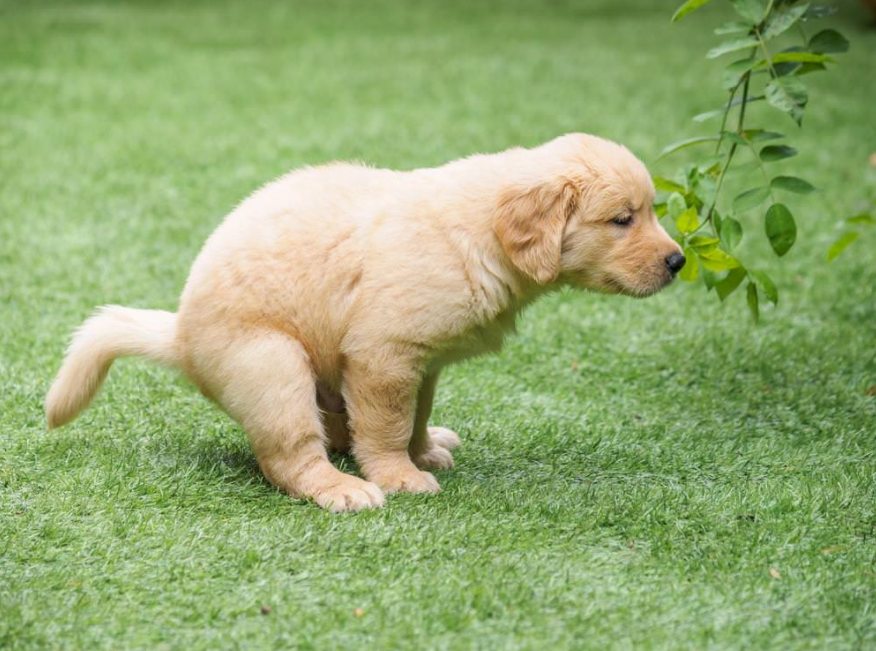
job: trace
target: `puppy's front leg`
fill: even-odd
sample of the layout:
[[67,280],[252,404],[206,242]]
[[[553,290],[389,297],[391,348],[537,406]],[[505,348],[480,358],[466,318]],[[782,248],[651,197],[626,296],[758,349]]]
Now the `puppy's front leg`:
[[440,427],[429,427],[428,422],[431,415],[435,391],[438,379],[438,371],[433,371],[425,376],[420,387],[417,400],[417,408],[412,437],[409,446],[410,456],[418,467],[442,470],[453,468],[453,458],[450,450],[460,445],[459,436],[451,430]]
[[351,359],[344,377],[344,391],[352,430],[353,452],[365,477],[388,492],[436,492],[441,489],[432,474],[418,469],[409,456],[409,446],[413,430],[418,392],[422,375],[418,364],[413,360],[406,360],[400,351],[373,351],[370,359],[359,362]]

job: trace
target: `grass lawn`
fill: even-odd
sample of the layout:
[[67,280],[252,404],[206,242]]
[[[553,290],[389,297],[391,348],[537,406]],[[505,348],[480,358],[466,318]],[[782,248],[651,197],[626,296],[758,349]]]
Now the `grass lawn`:
[[790,132],[801,155],[775,168],[804,175],[823,191],[792,203],[799,219],[799,244],[781,264],[769,251],[752,214],[741,255],[775,277],[783,298],[754,328],[738,295],[722,307],[713,296],[681,283],[646,301],[562,292],[531,308],[503,354],[449,369],[439,390],[434,421],[461,432],[456,469],[437,474],[445,491],[435,496],[393,495],[384,510],[337,516],[278,493],[260,476],[242,431],[173,372],[130,359],[117,364],[94,407],[68,428],[47,433],[40,405],[70,332],[100,303],[172,309],[201,242],[233,205],[260,184],[296,166],[350,158],[398,168],[434,165],[467,153],[534,144],[576,129],[626,142],[656,173],[670,174],[682,160],[654,162],[665,143],[711,129],[688,118],[722,102],[720,63],[703,59],[714,26],[731,17],[719,3],[670,26],[675,1],[412,2],[29,2],[1,0],[0,13],[0,649],[274,649],[872,649],[876,643],[876,396],[876,238],[866,236],[830,267],[823,260],[838,219],[863,209],[876,194],[876,172],[866,160],[876,148],[876,33],[859,3],[847,1],[833,21],[851,38],[853,49],[831,73],[810,77],[813,98],[802,133],[780,114],[752,106],[754,121]]

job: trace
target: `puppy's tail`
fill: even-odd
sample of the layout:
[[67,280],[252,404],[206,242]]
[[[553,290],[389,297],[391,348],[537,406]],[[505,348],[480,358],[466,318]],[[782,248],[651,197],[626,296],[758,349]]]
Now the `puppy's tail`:
[[164,311],[126,308],[118,306],[103,306],[75,332],[61,368],[44,402],[49,429],[63,425],[75,418],[89,403],[100,387],[113,361],[118,357],[136,355],[170,366],[180,366],[180,355],[175,345],[177,314]]

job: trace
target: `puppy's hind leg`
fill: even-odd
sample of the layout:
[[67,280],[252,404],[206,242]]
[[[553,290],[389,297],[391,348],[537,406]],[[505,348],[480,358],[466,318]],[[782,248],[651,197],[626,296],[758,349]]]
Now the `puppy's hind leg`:
[[219,393],[221,404],[246,430],[260,466],[266,478],[281,489],[296,497],[313,499],[318,505],[333,511],[352,511],[383,505],[383,493],[375,484],[336,470],[327,457],[325,433],[319,415],[316,397],[316,386],[308,357],[299,343],[285,334],[269,331],[254,331],[228,347],[220,364],[224,381]]

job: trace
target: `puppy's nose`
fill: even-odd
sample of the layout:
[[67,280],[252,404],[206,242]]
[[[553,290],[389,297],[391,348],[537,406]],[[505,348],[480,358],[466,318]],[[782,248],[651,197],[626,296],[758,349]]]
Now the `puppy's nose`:
[[665,259],[666,264],[668,268],[673,275],[680,271],[684,267],[686,260],[684,255],[679,252],[674,252]]

